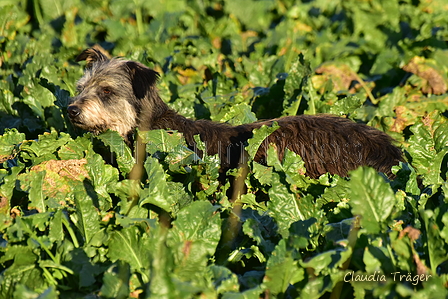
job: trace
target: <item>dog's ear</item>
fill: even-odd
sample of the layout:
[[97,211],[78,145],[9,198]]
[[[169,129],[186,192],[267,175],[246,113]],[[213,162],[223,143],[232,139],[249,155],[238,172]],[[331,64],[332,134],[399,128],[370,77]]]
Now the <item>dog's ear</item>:
[[138,62],[131,61],[127,61],[126,64],[128,68],[132,83],[133,91],[137,98],[140,99],[146,96],[148,92],[150,92],[156,84],[159,77],[159,74],[155,71]]
[[95,46],[93,47],[85,50],[80,54],[77,56],[76,61],[81,61],[85,60],[87,63],[87,68],[91,67],[93,63],[98,62],[108,61],[110,59],[109,58],[105,52],[99,47]]

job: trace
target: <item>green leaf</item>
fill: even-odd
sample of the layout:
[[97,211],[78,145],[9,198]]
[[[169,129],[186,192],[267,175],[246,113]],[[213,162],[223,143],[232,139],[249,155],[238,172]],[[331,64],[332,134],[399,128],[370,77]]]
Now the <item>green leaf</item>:
[[230,108],[224,115],[220,120],[222,122],[227,122],[231,124],[232,125],[239,125],[243,124],[250,123],[257,121],[256,115],[252,112],[252,107],[245,103],[239,103],[230,107]]
[[272,178],[272,174],[273,168],[264,166],[256,162],[253,162],[252,167],[252,168],[254,172],[254,177],[263,185],[270,185]]
[[108,146],[113,153],[116,158],[120,171],[125,175],[129,173],[134,165],[135,161],[130,148],[126,145],[123,138],[118,133],[114,131],[109,130],[97,136],[97,138],[101,140],[104,144]]
[[[286,177],[286,181],[290,184],[292,189],[301,188],[306,189],[310,184],[310,182],[314,182],[309,177],[305,176],[306,172],[305,163],[299,155],[292,151],[286,148],[281,166],[276,162],[276,170],[282,169],[280,170],[285,173]],[[272,157],[277,157],[277,152],[270,149],[268,151],[268,155]]]
[[23,170],[23,166],[18,166],[9,168],[9,174],[7,169],[0,169],[0,198],[2,198],[1,203],[2,201],[3,205],[0,209],[0,214],[7,214],[9,211],[12,198],[14,193],[15,187],[17,182],[21,182],[18,178],[18,174]]
[[221,236],[221,221],[217,208],[206,201],[195,201],[178,212],[176,220],[172,223],[173,227],[169,232],[167,243],[173,250],[176,267],[174,271],[179,278],[188,281],[194,278],[198,279],[198,274],[204,271],[210,257],[214,255],[217,246]]
[[144,132],[139,132],[139,136],[141,137],[143,142],[147,144],[147,150],[150,154],[154,154],[158,151],[164,153],[170,152],[181,142],[183,137],[180,133],[174,132],[175,133],[170,132],[170,133],[165,130],[152,130]]
[[269,23],[268,22],[269,18],[270,10],[274,8],[275,2],[270,0],[266,0],[257,2],[252,0],[249,0],[245,5],[241,5],[241,3],[235,0],[230,0],[226,2],[226,8],[230,13],[234,15],[244,24],[251,29],[259,30],[266,27]]
[[36,267],[37,256],[32,252],[32,248],[21,246],[9,246],[8,251],[6,256],[1,257],[2,263],[6,260],[14,259],[14,263],[2,272],[2,278],[0,282],[0,297],[5,298],[13,298],[14,287],[19,284],[22,284],[33,290],[38,292],[43,290],[48,287],[48,283],[44,279],[42,271]]
[[6,159],[10,159],[14,149],[15,149],[18,144],[22,143],[25,139],[25,134],[21,133],[18,132],[17,129],[11,129],[6,131],[4,134],[0,136],[0,161],[4,161]]
[[180,173],[185,174],[191,172],[190,165],[200,160],[198,155],[187,147],[182,134],[175,132],[168,132],[164,130],[152,130],[147,132],[139,132],[143,142],[147,144],[146,147],[148,152],[159,159],[163,158],[163,161],[168,164],[169,170],[175,173]]
[[331,106],[330,105],[329,113],[332,114],[341,116],[346,115],[351,115],[352,118],[356,118],[357,116],[356,110],[362,106],[362,102],[361,101],[358,97],[354,96],[348,96],[338,101]]
[[30,90],[30,94],[24,93],[24,97],[22,101],[29,106],[34,113],[41,119],[45,119],[45,108],[52,106],[56,99],[54,95],[51,91],[46,88],[35,82],[29,82],[28,87],[29,88],[24,90]]
[[74,140],[71,140],[61,147],[58,151],[58,155],[61,160],[80,159],[85,158],[87,152],[93,151],[93,146],[91,141],[90,134],[86,134],[83,136],[78,137]]
[[145,187],[141,193],[139,201],[139,205],[142,206],[145,204],[152,204],[157,206],[163,209],[168,212],[172,211],[173,208],[176,203],[174,198],[173,198],[167,183],[163,169],[158,160],[152,157],[148,157],[144,165],[148,176],[148,183]]
[[118,262],[118,264],[110,267],[104,274],[103,281],[104,283],[101,288],[100,293],[102,298],[121,298],[125,299],[129,297],[130,290],[129,292],[130,269],[129,264],[122,262]]
[[50,230],[49,235],[50,239],[52,242],[64,240],[64,236],[63,227],[62,223],[64,215],[62,214],[62,210],[57,210],[54,214],[51,220],[50,225]]
[[292,64],[289,70],[283,87],[285,95],[285,100],[283,104],[284,108],[283,116],[292,115],[297,115],[300,105],[302,101],[304,89],[312,73],[311,67],[309,61],[305,61],[303,54],[299,54],[299,55]]
[[307,219],[307,215],[301,210],[300,203],[299,195],[295,194],[288,190],[286,186],[281,183],[280,178],[278,174],[273,174],[272,186],[269,190],[269,196],[270,200],[267,205],[270,213],[275,220],[276,220],[279,227],[279,232],[283,237],[287,237],[289,233],[289,226],[294,222]]
[[265,233],[264,229],[267,225],[260,220],[252,218],[248,218],[244,223],[242,227],[243,233],[253,239],[260,248],[265,252],[272,252],[275,244],[270,241],[269,238],[270,236]]
[[[366,273],[375,273],[375,271],[381,271],[381,267],[382,265],[386,265],[386,263],[391,264],[391,260],[390,259],[386,259],[384,253],[380,250],[373,246],[370,246],[364,250],[363,261],[365,264],[365,269]],[[393,272],[393,267],[390,267],[392,270]]]
[[414,195],[420,195],[421,191],[418,185],[417,175],[415,169],[410,165],[406,163],[400,163],[400,166],[394,166],[393,171],[395,167],[395,169],[400,169],[396,173],[396,178],[391,183],[392,188],[396,190],[397,189],[404,189],[408,193]]
[[150,238],[146,233],[141,233],[137,226],[132,226],[119,230],[112,231],[108,244],[109,250],[108,255],[112,262],[119,260],[124,261],[130,265],[132,270],[141,274],[144,282],[145,283],[149,282],[149,275],[148,271],[150,266],[151,251],[152,247]]
[[342,266],[344,262],[350,258],[352,253],[350,249],[334,249],[336,250],[331,250],[318,254],[310,259],[306,261],[300,261],[300,265],[305,268],[310,268],[314,269],[314,275],[326,274],[330,274],[333,270],[334,273],[338,268]]
[[193,151],[188,148],[182,144],[180,144],[167,154],[165,158],[165,162],[168,163],[169,170],[174,173],[186,174],[191,172],[191,168],[190,165],[195,163],[200,160],[199,156]]
[[266,273],[263,279],[263,283],[272,295],[278,295],[286,292],[287,288],[292,285],[303,280],[305,276],[304,269],[300,267],[298,261],[293,260],[290,253],[286,248],[286,242],[283,238],[276,247],[268,261],[266,267]]
[[442,179],[440,175],[443,160],[448,151],[447,141],[448,143],[448,122],[436,112],[431,114],[419,121],[409,129],[414,133],[409,139],[410,146],[407,149],[412,158],[411,165],[417,169],[417,173],[423,175],[423,183],[426,185],[431,185],[433,184],[437,186],[442,183]]
[[45,133],[39,136],[37,141],[28,141],[21,146],[20,156],[26,159],[30,159],[36,164],[40,163],[40,162],[52,159],[56,159],[56,154],[57,149],[64,145],[71,140],[70,135],[63,133],[58,134],[55,130],[50,133]]
[[[397,266],[404,271],[411,273],[413,272],[415,268],[414,261],[412,257],[413,254],[412,249],[412,243],[415,241],[406,236],[404,237],[398,237],[398,232],[391,232],[390,234],[391,244],[392,248],[393,248],[397,258]],[[390,262],[390,260],[384,263],[382,264],[385,265]]]
[[239,287],[238,278],[236,274],[231,271],[226,267],[214,265],[207,266],[207,271],[210,271],[212,274],[213,280],[213,285],[218,294],[224,294],[227,292],[239,292]]
[[272,133],[277,130],[280,126],[275,122],[270,126],[268,126],[264,125],[258,129],[254,129],[254,134],[252,138],[248,140],[248,146],[246,146],[246,149],[250,158],[253,160],[258,150],[267,137]]
[[84,239],[85,244],[89,244],[93,238],[100,230],[100,220],[99,213],[97,209],[94,205],[91,199],[85,193],[83,189],[80,183],[74,191],[74,199],[76,206],[76,213],[71,215],[72,216],[72,220],[80,232]]
[[29,208],[34,208],[40,212],[44,212],[47,210],[46,201],[45,203],[46,197],[44,194],[43,187],[46,171],[38,172],[34,171],[19,175],[18,179],[20,183],[20,188],[29,194]]
[[58,299],[59,297],[59,292],[57,291],[55,286],[51,286],[44,290],[40,292],[37,292],[34,290],[29,289],[26,285],[20,284],[18,284],[14,292],[13,298],[24,298],[35,299],[33,298],[42,299]]
[[439,227],[435,220],[437,219],[440,212],[439,207],[435,211],[425,210],[420,213],[424,221],[426,231],[427,235],[427,247],[429,258],[429,262],[431,270],[431,273],[436,273],[439,265],[448,260],[448,253],[446,244],[441,236],[440,228]]
[[106,210],[111,201],[109,193],[114,192],[116,182],[118,181],[118,170],[110,165],[105,164],[104,160],[100,155],[89,152],[87,158],[87,163],[85,167],[88,172],[91,182],[97,194],[100,206]]
[[314,218],[311,218],[304,221],[300,220],[296,222],[292,223],[289,229],[289,243],[288,245],[298,250],[306,248],[311,242],[312,237],[311,233],[316,230],[314,225],[318,220]]
[[391,213],[396,203],[395,197],[394,193],[390,187],[378,173],[373,168],[361,167],[351,172],[351,179],[348,185],[351,191],[350,194],[350,204],[352,207],[352,213],[361,216],[361,224],[364,229],[370,233],[375,234],[379,233],[384,228]]
[[[147,289],[148,297],[153,299],[171,297],[175,298],[185,298],[185,299],[193,297],[193,294],[200,292],[200,288],[190,283],[181,281],[173,274],[174,265],[173,251],[166,245],[167,239],[166,240],[167,230],[163,229],[154,232],[155,237],[154,241],[154,245],[151,252],[153,256],[151,268],[151,279]],[[188,280],[195,278],[191,277]]]
[[272,186],[269,190],[269,196],[270,200],[267,204],[270,213],[277,222],[280,234],[284,237],[288,237],[290,225],[295,222],[301,220],[303,221],[312,217],[319,218],[318,213],[319,213],[315,206],[313,197],[309,195],[302,198],[299,194],[291,192],[288,187],[282,183],[278,174],[273,174]]

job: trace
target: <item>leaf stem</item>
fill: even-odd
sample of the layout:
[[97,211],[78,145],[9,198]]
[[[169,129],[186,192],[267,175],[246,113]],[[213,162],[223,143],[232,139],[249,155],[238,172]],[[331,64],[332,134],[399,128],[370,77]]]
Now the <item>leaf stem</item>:
[[[343,271],[347,270],[350,264],[358,237],[358,233],[360,229],[360,220],[359,216],[355,216],[353,223],[348,236],[347,238],[348,242],[347,248],[351,249],[351,254],[349,258],[344,262],[340,270]],[[341,294],[343,285],[344,283],[343,281],[339,281],[335,286],[331,294],[330,299],[339,299]]]
[[38,243],[41,247],[50,257],[55,263],[59,264],[59,259],[54,256],[48,248],[38,237],[28,226],[26,223],[21,220],[21,218],[17,218],[17,220],[20,224],[20,225],[31,237],[33,239]]
[[353,72],[354,75],[363,88],[366,92],[368,97],[372,103],[373,104],[377,104],[378,102],[377,98],[376,100],[375,98],[371,92],[368,88],[364,81],[364,80],[361,79],[357,73]]
[[70,236],[75,247],[75,248],[79,248],[79,243],[73,230],[70,225],[70,224],[67,219],[65,215],[65,213],[63,218],[62,216],[62,222],[63,224],[66,228]]
[[33,0],[33,5],[35,13],[36,18],[40,26],[41,25],[44,23],[44,22],[41,10],[39,4],[39,0]]
[[43,270],[44,274],[44,275],[51,284],[57,286],[58,284],[57,282],[48,270],[44,267],[40,268]]
[[142,12],[142,8],[141,1],[137,0],[134,0],[135,6],[136,4],[136,9],[135,13],[136,17],[137,27],[138,35],[141,36],[143,35],[143,23]]
[[314,89],[312,85],[311,80],[307,80],[308,92],[310,98],[309,103],[309,112],[311,115],[315,115],[316,113],[315,101],[316,101],[315,97],[313,93]]

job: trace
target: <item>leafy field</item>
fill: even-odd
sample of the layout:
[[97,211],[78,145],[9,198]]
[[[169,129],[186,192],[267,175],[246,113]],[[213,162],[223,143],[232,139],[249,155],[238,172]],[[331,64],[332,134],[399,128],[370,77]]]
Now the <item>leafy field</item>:
[[[448,113],[448,2],[444,0],[321,0],[300,2],[289,0],[227,0],[103,1],[0,0],[0,232],[0,298],[448,298]],[[233,202],[226,192],[231,184],[218,185],[219,158],[212,156],[199,158],[187,148],[179,134],[163,131],[138,132],[148,146],[142,181],[128,179],[135,158],[116,132],[109,131],[97,137],[73,128],[67,118],[65,109],[85,66],[74,61],[79,52],[97,43],[113,55],[140,61],[161,73],[159,87],[162,99],[184,116],[238,124],[285,115],[331,113],[365,123],[391,134],[405,154],[407,162],[395,167],[396,178],[391,181],[369,167],[352,171],[350,179],[325,174],[318,179],[306,178],[302,159],[290,151],[281,162],[271,146],[266,167],[249,160],[245,194]],[[247,146],[249,153],[269,134],[271,127],[258,130]],[[117,163],[108,163],[112,154],[118,156]],[[173,219],[170,227],[166,225],[167,212]],[[229,171],[238,177],[244,169]]]

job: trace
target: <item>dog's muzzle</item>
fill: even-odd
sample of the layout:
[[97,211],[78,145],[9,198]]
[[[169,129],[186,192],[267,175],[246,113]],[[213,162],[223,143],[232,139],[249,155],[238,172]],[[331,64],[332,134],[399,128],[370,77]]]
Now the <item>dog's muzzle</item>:
[[73,119],[77,117],[81,114],[81,110],[78,106],[74,105],[70,105],[69,107],[68,105],[67,111],[70,118]]

